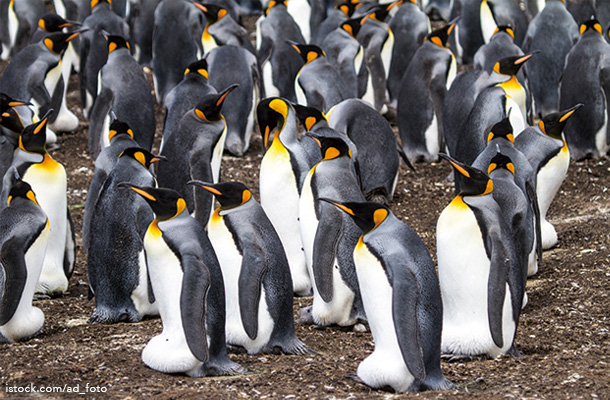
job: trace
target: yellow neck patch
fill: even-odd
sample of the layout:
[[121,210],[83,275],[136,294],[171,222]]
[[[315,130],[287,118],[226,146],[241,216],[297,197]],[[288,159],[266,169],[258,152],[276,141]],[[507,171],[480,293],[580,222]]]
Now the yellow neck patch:
[[311,51],[307,53],[307,63],[308,63],[318,58],[318,53]]
[[373,219],[375,224],[373,230],[377,228],[387,217],[388,216],[388,212],[385,208],[380,208],[375,211],[373,215]]
[[323,160],[331,160],[338,157],[340,154],[339,150],[333,147],[331,147],[326,150]]
[[162,232],[159,227],[158,224],[158,219],[157,221],[156,219],[152,221],[148,228],[148,233],[156,239],[160,238],[162,236]]
[[183,198],[179,198],[176,203],[176,209],[177,211],[175,215],[173,216],[175,217],[181,214],[186,208],[186,203],[184,199]]
[[307,117],[305,121],[305,127],[307,131],[310,131],[313,126],[317,123],[317,119],[314,117]]
[[109,54],[113,52],[113,51],[117,49],[117,44],[113,42],[112,41],[109,45],[108,50],[109,48]]
[[489,178],[485,192],[481,195],[486,195],[490,193],[492,193],[493,189],[493,181],[490,179]]
[[252,196],[250,191],[248,190],[244,190],[242,194],[242,203],[240,204],[244,204],[250,200]]
[[146,160],[145,155],[141,152],[137,152],[134,154],[134,158],[141,164],[146,167]]

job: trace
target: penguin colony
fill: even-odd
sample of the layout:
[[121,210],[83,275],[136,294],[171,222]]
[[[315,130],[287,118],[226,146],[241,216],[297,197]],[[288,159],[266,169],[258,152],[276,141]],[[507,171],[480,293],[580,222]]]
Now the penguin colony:
[[[143,317],[160,315],[164,329],[142,351],[142,361],[153,370],[197,377],[248,373],[228,358],[227,352],[306,354],[316,350],[296,338],[292,310],[293,296],[313,296],[313,306],[300,310],[298,323],[371,328],[376,350],[359,365],[356,378],[369,386],[401,392],[454,388],[440,371],[440,357],[520,355],[513,343],[521,309],[526,305],[525,280],[537,272],[543,251],[557,244],[557,234],[545,216],[572,159],[605,156],[610,148],[607,96],[610,86],[610,51],[607,12],[600,4],[599,18],[569,0],[524,1],[522,10],[517,1],[481,0],[431,1],[423,10],[416,0],[395,2],[270,0],[265,4],[210,3],[182,0],[140,1],[54,1],[56,14],[48,14],[41,0],[0,2],[1,58],[11,60],[0,79],[1,168],[0,215],[0,342],[24,341],[40,332],[45,316],[31,304],[33,296],[58,296],[66,290],[74,263],[74,230],[66,203],[66,171],[46,152],[60,133],[76,130],[78,121],[65,105],[69,74],[78,72],[82,107],[89,124],[89,151],[96,160],[82,228],[90,291],[96,305],[90,322],[139,322]],[[444,159],[453,167],[456,196],[437,219],[437,268],[421,239],[390,211],[401,155],[406,164]],[[240,182],[221,182],[223,150],[240,157],[248,150],[256,119],[266,149],[260,168],[260,204]],[[153,97],[166,109],[160,154],[151,154],[155,132]],[[254,46],[240,22],[242,16],[260,14]],[[389,110],[395,110],[400,144],[391,130]],[[153,69],[154,96],[146,81],[143,66]],[[445,21],[432,31],[431,17]],[[474,67],[457,74],[457,64]]]

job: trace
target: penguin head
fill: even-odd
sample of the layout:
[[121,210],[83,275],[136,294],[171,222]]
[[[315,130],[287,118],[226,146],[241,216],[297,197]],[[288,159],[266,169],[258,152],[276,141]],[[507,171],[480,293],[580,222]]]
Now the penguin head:
[[554,113],[549,114],[545,116],[539,121],[538,125],[541,131],[548,136],[559,140],[563,140],[562,136],[563,130],[568,119],[573,115],[575,111],[584,106],[582,103],[580,103],[568,109]]
[[4,117],[8,117],[8,115],[4,115],[4,113],[13,107],[21,106],[26,105],[32,105],[31,103],[19,100],[14,99],[6,94],[4,93],[0,93],[0,121]]
[[202,57],[202,59],[196,61],[190,64],[189,64],[184,73],[184,75],[193,74],[197,74],[202,76],[207,79],[209,79],[208,70],[208,64],[206,59]]
[[264,148],[267,148],[271,134],[283,130],[288,118],[289,108],[292,107],[285,99],[277,97],[270,97],[259,102],[256,112],[260,130],[263,136],[263,142]]
[[186,209],[186,202],[178,192],[174,190],[165,188],[141,187],[129,184],[129,183],[124,182],[118,184],[119,187],[124,188],[129,188],[142,197],[150,206],[155,215],[157,221],[166,221],[174,218],[183,213]]
[[111,123],[109,129],[108,138],[110,142],[116,135],[124,134],[128,135],[132,138],[134,138],[133,132],[129,125],[125,122],[121,121],[115,118]]
[[286,42],[294,48],[301,56],[305,64],[306,64],[318,58],[322,57],[326,57],[326,53],[318,46],[314,45],[300,44],[293,41],[287,40]]
[[498,169],[505,169],[509,171],[515,176],[515,168],[511,158],[501,153],[499,146],[497,146],[497,152],[495,156],[491,160],[488,169],[488,174],[490,174],[494,171]]
[[319,126],[328,126],[328,121],[326,115],[321,111],[313,107],[309,107],[297,104],[293,104],[296,113],[299,120],[303,126],[307,131],[312,131],[317,124],[323,123]]
[[205,182],[197,180],[190,180],[187,184],[201,187],[214,195],[221,205],[220,209],[223,210],[231,209],[243,205],[252,199],[252,194],[248,187],[242,183],[238,182],[223,182],[215,184]]
[[370,19],[377,22],[385,22],[385,19],[388,17],[390,9],[391,9],[394,3],[391,3],[384,6],[380,5],[375,7],[364,16],[364,20]]
[[512,27],[513,26],[509,24],[507,25],[501,25],[497,26],[493,34],[494,35],[501,32],[505,32],[511,36],[514,40],[514,31]]
[[99,5],[104,4],[112,5],[112,0],[91,0],[90,2],[90,6],[91,10],[92,10]]
[[460,191],[459,196],[472,196],[485,195],[491,193],[493,190],[493,181],[482,171],[462,163],[443,153],[439,153],[439,156],[449,161],[456,172],[456,178],[459,182]]
[[224,8],[218,5],[210,3],[200,3],[193,1],[192,3],[205,14],[206,18],[208,24],[213,24],[228,15],[228,11]]
[[368,16],[362,16],[357,18],[351,18],[341,23],[340,28],[346,32],[355,39],[356,39],[361,27],[364,23],[367,17]]
[[535,51],[522,56],[513,56],[505,57],[501,59],[495,64],[493,68],[494,72],[499,74],[504,75],[516,76],[520,69],[522,65],[526,62],[533,56],[540,51]]
[[581,23],[579,28],[581,36],[582,35],[589,31],[594,31],[601,35],[603,34],[602,31],[602,27],[600,22],[594,17],[596,16],[592,16],[589,20],[586,21]]
[[224,101],[230,92],[240,85],[234,84],[217,94],[210,94],[205,96],[197,105],[194,110],[197,117],[204,122],[211,122],[211,123],[219,121],[223,118],[221,112]]
[[512,124],[510,122],[510,109],[507,116],[499,122],[494,125],[489,133],[487,138],[487,142],[495,138],[500,137],[510,141],[510,142],[514,143],[514,136]]
[[59,32],[51,33],[44,38],[43,42],[46,48],[50,51],[55,54],[61,54],[67,48],[70,41],[80,35],[84,30],[68,33]]
[[9,207],[13,199],[22,198],[31,201],[37,205],[40,206],[32,189],[30,185],[17,176],[15,183],[12,186],[8,196],[8,203]]
[[80,23],[71,21],[67,21],[60,16],[54,13],[48,13],[39,19],[38,23],[38,27],[42,30],[48,32],[58,32],[67,27],[80,26]]
[[53,113],[53,109],[50,109],[41,120],[24,128],[24,129],[19,138],[19,143],[18,145],[20,149],[28,153],[35,153],[43,155],[46,154],[46,149],[45,145],[46,141],[46,127],[49,117]]
[[115,35],[107,35],[105,37],[107,41],[108,50],[108,54],[110,54],[114,51],[123,48],[130,49],[130,46],[127,40],[121,36]]
[[267,16],[270,11],[273,7],[279,6],[283,6],[286,7],[286,1],[288,0],[270,0],[268,4],[267,8],[264,12],[264,15]]
[[154,163],[162,160],[166,160],[166,157],[159,155],[155,155],[146,150],[142,148],[136,147],[131,147],[124,150],[118,157],[119,160],[123,157],[128,157],[134,159],[142,165],[147,169]]
[[362,231],[364,236],[374,230],[382,223],[383,223],[390,214],[390,210],[385,206],[379,203],[371,202],[340,202],[325,198],[321,198],[319,200],[332,204],[352,217],[354,221]]
[[448,48],[448,41],[449,37],[453,30],[456,24],[458,19],[456,18],[448,24],[442,28],[435,30],[431,32],[426,36],[424,40],[427,40],[442,48]]
[[352,158],[352,154],[347,142],[338,137],[330,137],[317,135],[311,132],[308,132],[307,135],[313,138],[320,147],[323,161],[335,159],[343,156],[347,156]]
[[365,4],[357,0],[347,0],[340,2],[334,7],[345,14],[347,18],[351,18],[351,17],[357,9],[363,6]]
[[17,111],[13,107],[28,105],[31,105],[31,103],[23,101],[16,100],[7,95],[3,93],[0,93],[0,126],[2,126],[13,132],[20,133],[24,130],[24,125]]

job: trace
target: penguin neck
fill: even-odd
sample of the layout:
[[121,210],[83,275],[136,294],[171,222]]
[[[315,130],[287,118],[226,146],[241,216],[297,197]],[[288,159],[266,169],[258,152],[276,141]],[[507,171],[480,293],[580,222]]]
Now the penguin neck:
[[[290,109],[283,127],[276,136],[286,148],[290,145],[298,142],[297,135],[297,129],[295,117],[294,113]],[[275,136],[274,139],[275,142]]]
[[255,202],[253,198],[250,198],[248,201],[238,206],[226,209],[222,209],[221,207],[217,208],[214,213],[217,217],[223,217],[230,214],[250,209],[251,208],[255,205]]
[[213,36],[209,33],[209,30],[210,24],[206,24],[203,33],[201,37],[201,42],[205,53],[207,53],[218,46],[217,42],[216,41]]

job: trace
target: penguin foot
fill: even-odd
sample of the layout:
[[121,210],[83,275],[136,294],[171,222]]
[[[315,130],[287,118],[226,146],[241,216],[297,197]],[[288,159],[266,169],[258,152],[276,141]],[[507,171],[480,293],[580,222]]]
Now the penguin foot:
[[522,352],[513,345],[515,344],[513,344],[506,353],[508,355],[515,358],[524,356],[524,353]]
[[474,361],[482,361],[487,360],[490,358],[486,355],[470,355],[448,354],[442,354],[441,359],[446,361],[447,362],[451,363],[458,362],[462,362],[467,361],[465,362]]
[[33,300],[48,300],[52,298],[50,295],[41,293],[35,293],[33,296]]
[[236,363],[232,361],[227,358],[227,360],[222,362],[214,361],[210,361],[203,364],[194,377],[224,376],[230,376],[241,375],[249,373],[247,369]]
[[110,324],[122,322],[131,323],[140,322],[142,318],[138,312],[134,310],[125,309],[123,310],[113,310],[105,308],[96,308],[89,319],[88,323],[95,323]]
[[236,354],[247,354],[247,350],[242,346],[238,345],[235,345],[227,343],[226,345],[228,354],[229,353]]
[[308,346],[300,340],[295,337],[288,343],[284,344],[276,344],[268,346],[266,352],[273,354],[279,355],[283,354],[292,355],[319,354],[313,350]]

